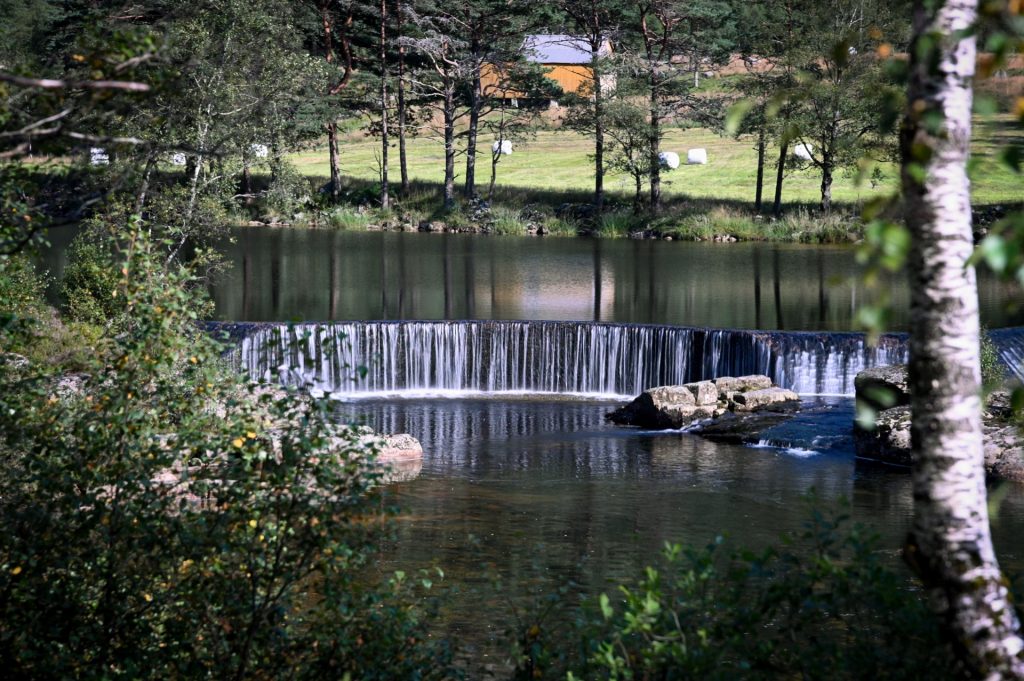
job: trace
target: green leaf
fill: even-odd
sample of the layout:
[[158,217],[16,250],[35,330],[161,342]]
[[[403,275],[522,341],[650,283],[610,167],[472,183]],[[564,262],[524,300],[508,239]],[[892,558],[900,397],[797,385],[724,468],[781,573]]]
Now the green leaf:
[[600,609],[605,620],[609,620],[614,616],[614,611],[610,603],[609,597],[604,593],[602,593],[599,598]]
[[725,129],[728,135],[735,135],[739,130],[744,120],[754,105],[753,101],[749,99],[742,99],[733,104],[729,109],[726,115],[725,122]]

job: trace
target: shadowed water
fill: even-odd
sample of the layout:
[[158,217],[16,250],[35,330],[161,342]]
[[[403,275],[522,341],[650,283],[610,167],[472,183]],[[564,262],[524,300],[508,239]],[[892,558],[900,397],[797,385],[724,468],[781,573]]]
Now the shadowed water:
[[[803,495],[813,487],[826,506],[848,498],[853,519],[876,527],[896,567],[899,550],[913,507],[908,472],[859,462],[853,458],[850,424],[854,413],[850,399],[805,401],[802,415],[764,435],[764,447],[727,446],[678,432],[645,432],[606,424],[603,418],[614,402],[471,400],[356,401],[337,405],[338,418],[362,420],[384,431],[412,433],[423,442],[425,457],[420,479],[392,487],[393,499],[401,508],[396,542],[388,548],[379,567],[383,571],[440,565],[458,590],[445,613],[447,630],[478,653],[477,664],[488,664],[516,608],[528,607],[532,597],[571,583],[579,585],[569,593],[598,593],[649,564],[666,540],[704,544],[723,532],[736,544],[756,548],[774,543],[782,532],[799,529],[808,517]],[[993,525],[1002,560],[1012,571],[1024,566],[1019,538],[1024,530],[1024,500],[1011,494]]]

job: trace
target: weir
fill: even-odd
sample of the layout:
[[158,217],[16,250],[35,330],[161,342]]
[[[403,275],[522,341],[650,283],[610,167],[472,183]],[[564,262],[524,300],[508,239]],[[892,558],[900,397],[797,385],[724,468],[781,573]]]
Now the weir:
[[[252,377],[334,393],[341,397],[365,397],[393,394],[539,393],[616,397],[632,396],[649,387],[693,381],[729,375],[767,374],[778,384],[804,394],[853,395],[855,375],[865,367],[906,361],[906,340],[902,335],[884,335],[875,347],[867,346],[863,334],[729,330],[651,325],[570,322],[500,321],[374,321],[296,324],[214,325],[241,338],[236,360]],[[1020,333],[1006,335],[1024,349]]]

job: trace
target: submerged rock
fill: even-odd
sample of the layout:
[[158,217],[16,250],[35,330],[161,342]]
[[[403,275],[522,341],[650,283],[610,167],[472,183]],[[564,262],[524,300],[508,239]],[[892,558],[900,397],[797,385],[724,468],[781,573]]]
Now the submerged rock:
[[709,419],[714,420],[727,418],[724,422],[735,423],[741,414],[762,411],[784,412],[791,411],[799,405],[799,398],[796,393],[772,385],[771,378],[755,375],[736,378],[724,377],[710,381],[701,381],[675,386],[660,386],[645,391],[631,402],[607,414],[606,418],[615,423],[653,429],[681,429]]

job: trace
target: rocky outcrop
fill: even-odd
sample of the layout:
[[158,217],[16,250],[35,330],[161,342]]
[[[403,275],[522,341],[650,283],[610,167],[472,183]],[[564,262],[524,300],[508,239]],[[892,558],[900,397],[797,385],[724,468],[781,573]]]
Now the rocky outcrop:
[[607,414],[608,420],[621,425],[632,425],[652,429],[680,429],[708,419],[718,419],[732,413],[728,421],[735,422],[737,415],[766,411],[777,412],[791,411],[799,405],[799,398],[796,393],[773,385],[768,376],[747,376],[738,378],[727,377],[675,386],[661,386],[647,390],[628,404]]
[[[876,412],[874,427],[868,429],[855,423],[854,432],[856,452],[859,457],[907,467],[912,466],[910,393],[907,381],[907,369],[904,364],[870,369],[859,373],[855,381],[858,409],[866,408]],[[1003,479],[1024,482],[1024,437],[1019,426],[1011,420],[1013,412],[1010,406],[1010,394],[1005,391],[995,391],[988,396],[982,420],[984,443],[984,461],[987,474]]]
[[860,406],[865,406],[877,412],[890,408],[908,405],[910,401],[907,372],[905,365],[892,365],[869,368],[858,373],[854,380],[856,398]]

